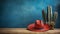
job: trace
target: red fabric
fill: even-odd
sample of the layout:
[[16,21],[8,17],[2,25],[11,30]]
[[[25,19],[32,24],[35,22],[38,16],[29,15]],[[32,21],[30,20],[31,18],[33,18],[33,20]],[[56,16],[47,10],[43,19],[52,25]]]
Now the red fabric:
[[31,31],[39,32],[43,32],[49,30],[50,28],[51,27],[47,24],[44,24],[42,20],[36,20],[36,22],[32,24],[29,25],[27,29]]
[[41,20],[36,20],[35,24],[35,28],[43,28],[44,25]]

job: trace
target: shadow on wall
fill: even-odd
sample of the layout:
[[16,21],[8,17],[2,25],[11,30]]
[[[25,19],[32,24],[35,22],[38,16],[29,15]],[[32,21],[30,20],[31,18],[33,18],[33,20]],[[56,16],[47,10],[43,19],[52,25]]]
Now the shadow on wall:
[[55,27],[58,28],[60,28],[60,4],[58,4],[56,8],[57,13],[58,11],[58,16]]

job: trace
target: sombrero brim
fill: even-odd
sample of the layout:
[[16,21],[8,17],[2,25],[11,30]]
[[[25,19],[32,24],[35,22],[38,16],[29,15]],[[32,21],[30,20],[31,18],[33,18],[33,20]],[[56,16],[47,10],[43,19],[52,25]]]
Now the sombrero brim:
[[34,24],[30,24],[27,29],[31,31],[38,32],[44,32],[49,30],[50,28],[51,27],[47,24],[44,24],[43,28],[41,29],[42,28],[38,29],[35,29],[35,24],[33,23]]

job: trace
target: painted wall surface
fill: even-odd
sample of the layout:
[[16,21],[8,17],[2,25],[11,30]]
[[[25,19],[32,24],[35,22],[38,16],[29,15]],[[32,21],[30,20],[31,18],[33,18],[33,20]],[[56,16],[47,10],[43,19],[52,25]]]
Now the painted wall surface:
[[[18,28],[21,27],[22,28],[27,27],[27,25],[35,22],[35,20],[39,20],[37,19],[42,20],[42,9],[46,9],[44,10],[46,11],[48,5],[51,5],[53,9],[53,13],[57,4],[58,2],[59,4],[60,0],[0,0],[0,27],[5,27],[3,28],[9,27],[13,27],[14,29],[14,27]],[[60,27],[60,22],[59,24],[60,21],[60,17],[59,19],[60,15],[60,14],[59,14],[56,25],[56,27]],[[60,11],[59,9],[58,12],[59,11]],[[59,12],[59,13],[60,13],[60,12]]]

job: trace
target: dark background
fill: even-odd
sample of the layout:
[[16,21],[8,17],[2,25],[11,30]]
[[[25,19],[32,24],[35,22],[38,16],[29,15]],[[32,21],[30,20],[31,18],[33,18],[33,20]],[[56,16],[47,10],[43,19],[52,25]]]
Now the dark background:
[[9,27],[16,28],[23,28],[27,27],[27,25],[35,22],[35,20],[42,20],[42,9],[46,9],[44,10],[46,11],[48,5],[51,5],[53,10],[51,11],[55,12],[53,11],[58,11],[58,19],[57,19],[55,27],[58,28],[60,28],[60,7],[59,3],[60,5],[60,0],[0,0],[0,28],[11,28]]

